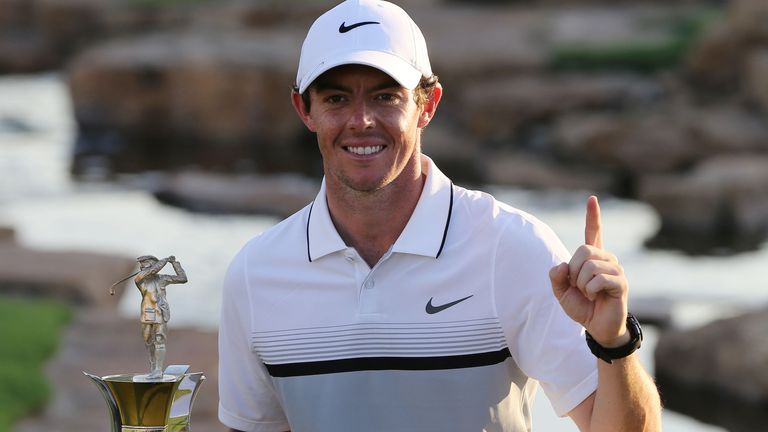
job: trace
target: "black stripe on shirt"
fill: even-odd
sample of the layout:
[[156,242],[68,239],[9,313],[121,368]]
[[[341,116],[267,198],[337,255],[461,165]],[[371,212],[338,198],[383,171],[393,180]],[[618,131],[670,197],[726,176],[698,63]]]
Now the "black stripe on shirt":
[[441,254],[445,244],[452,213],[453,203],[453,199],[454,191],[453,184],[451,181],[450,192],[451,192],[450,197],[448,212],[441,244],[435,258],[439,258],[440,254]]
[[290,377],[359,371],[382,370],[436,370],[453,369],[486,366],[501,363],[511,356],[509,349],[505,348],[498,351],[464,355],[436,357],[369,357],[298,363],[274,364],[265,364],[266,368],[272,377]]
[[311,204],[309,209],[309,213],[307,219],[306,233],[307,249],[308,260],[310,263],[313,261],[312,259],[310,247],[310,224],[311,216],[314,204],[314,199]]

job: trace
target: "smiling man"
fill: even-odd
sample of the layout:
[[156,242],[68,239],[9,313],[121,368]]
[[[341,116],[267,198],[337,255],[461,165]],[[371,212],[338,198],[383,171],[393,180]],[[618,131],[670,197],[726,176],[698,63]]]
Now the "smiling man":
[[326,174],[316,199],[305,208],[246,244],[231,264],[225,281],[220,330],[220,421],[237,431],[530,431],[530,406],[539,383],[558,414],[571,417],[582,431],[660,431],[660,404],[654,384],[633,355],[643,339],[638,324],[627,311],[628,284],[617,258],[603,249],[598,201],[593,197],[588,201],[584,244],[571,257],[551,230],[533,216],[499,202],[489,195],[455,186],[420,149],[421,133],[434,116],[443,91],[430,67],[426,44],[418,27],[402,9],[386,1],[346,1],[320,17],[310,29],[303,45],[292,104],[307,128],[316,134]]

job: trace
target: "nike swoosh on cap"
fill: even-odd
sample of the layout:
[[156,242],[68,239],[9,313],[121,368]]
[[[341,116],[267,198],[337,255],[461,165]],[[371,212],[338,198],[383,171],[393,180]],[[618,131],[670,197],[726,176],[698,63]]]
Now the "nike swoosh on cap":
[[452,302],[437,306],[432,305],[433,298],[430,298],[425,308],[426,313],[430,314],[434,314],[442,311],[455,305],[474,296],[469,294],[469,296],[456,300]]
[[365,22],[360,22],[347,26],[346,27],[345,22],[342,22],[339,28],[339,33],[345,33],[350,31],[358,27],[366,25],[376,24],[380,24],[380,22],[368,21],[363,21]]

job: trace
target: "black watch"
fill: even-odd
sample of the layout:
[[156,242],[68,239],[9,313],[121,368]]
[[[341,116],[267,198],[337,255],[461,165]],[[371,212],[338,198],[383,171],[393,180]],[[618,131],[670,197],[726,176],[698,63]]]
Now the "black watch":
[[606,348],[597,343],[590,334],[586,331],[586,342],[592,353],[597,357],[610,364],[613,360],[623,358],[628,356],[640,348],[643,337],[641,326],[635,317],[628,312],[626,322],[627,329],[630,335],[630,341],[621,346],[613,348]]

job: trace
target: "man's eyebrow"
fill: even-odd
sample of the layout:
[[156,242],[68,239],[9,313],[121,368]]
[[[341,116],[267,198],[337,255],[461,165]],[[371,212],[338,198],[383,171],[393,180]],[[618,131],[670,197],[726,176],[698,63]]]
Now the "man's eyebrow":
[[391,78],[385,81],[384,81],[372,89],[374,91],[378,91],[388,89],[399,89],[403,88],[397,81]]
[[[328,91],[338,91],[349,92],[352,90],[344,85],[330,80],[318,80],[313,85],[313,86],[317,92]],[[371,91],[379,91],[387,89],[392,89],[394,88],[399,89],[404,88],[395,80],[390,78],[378,84],[371,89]]]
[[329,80],[319,80],[312,84],[312,87],[318,92],[331,90],[340,91],[349,91],[349,89],[340,84],[334,82]]

